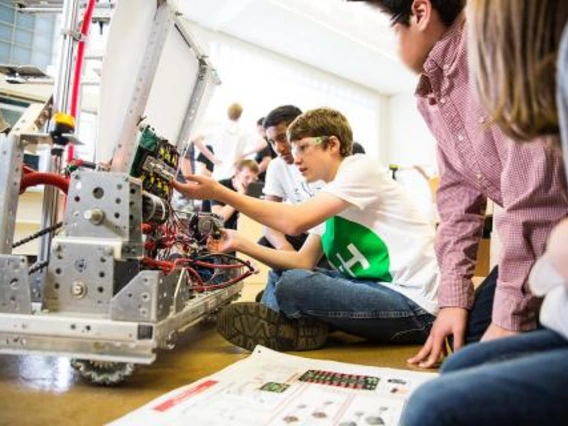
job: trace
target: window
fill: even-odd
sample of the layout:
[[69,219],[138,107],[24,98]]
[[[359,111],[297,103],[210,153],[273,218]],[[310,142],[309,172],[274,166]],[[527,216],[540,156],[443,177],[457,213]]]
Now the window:
[[56,19],[55,15],[22,13],[17,10],[11,1],[0,0],[0,63],[19,65],[34,65],[44,70],[52,63]]

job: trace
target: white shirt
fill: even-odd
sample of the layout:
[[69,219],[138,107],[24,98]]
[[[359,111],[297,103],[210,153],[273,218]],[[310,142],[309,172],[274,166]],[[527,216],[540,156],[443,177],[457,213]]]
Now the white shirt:
[[270,162],[267,168],[264,188],[263,193],[268,196],[275,196],[292,204],[297,204],[311,198],[324,186],[324,182],[320,181],[313,183],[307,183],[304,178],[295,165],[286,163],[281,157],[277,157]]
[[559,333],[568,339],[568,293],[563,278],[551,262],[550,256],[546,253],[536,261],[530,273],[529,280],[530,287],[534,295],[544,297],[540,312],[540,322],[545,326]]
[[205,144],[213,147],[215,157],[222,163],[214,165],[213,178],[217,180],[228,179],[234,175],[235,169],[235,162],[241,158],[248,150],[252,149],[254,141],[250,133],[244,131],[237,122],[227,121],[225,124],[210,132],[205,134]]
[[385,170],[380,170],[375,160],[360,154],[344,158],[334,180],[326,185],[322,190],[348,202],[352,205],[316,228],[312,232],[321,236],[322,248],[329,262],[346,276],[363,279],[375,280],[404,295],[432,314],[437,313],[437,295],[439,280],[439,271],[434,250],[434,227],[422,215],[401,186],[390,178]]

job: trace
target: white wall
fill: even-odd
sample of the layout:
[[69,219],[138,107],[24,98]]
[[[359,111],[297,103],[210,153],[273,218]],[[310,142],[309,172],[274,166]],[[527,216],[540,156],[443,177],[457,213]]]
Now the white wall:
[[397,164],[401,169],[397,176],[399,180],[409,191],[424,211],[431,219],[435,219],[430,189],[426,180],[412,167],[416,165],[423,167],[430,176],[435,175],[437,171],[436,162],[435,139],[426,125],[416,106],[416,99],[412,92],[390,96],[388,101],[387,138],[388,142],[384,148],[387,164]]
[[213,95],[202,123],[198,123],[194,130],[198,131],[216,124],[225,117],[227,106],[233,102],[238,102],[243,105],[244,111],[241,121],[243,125],[252,130],[257,119],[265,115],[275,107],[286,104],[293,104],[304,110],[324,106],[335,108],[345,114],[353,127],[355,139],[363,144],[369,154],[375,157],[379,156],[381,135],[385,133],[381,119],[387,98],[367,88],[290,58],[275,53],[219,32],[213,32],[190,22],[189,30],[203,48],[208,52],[222,82]]

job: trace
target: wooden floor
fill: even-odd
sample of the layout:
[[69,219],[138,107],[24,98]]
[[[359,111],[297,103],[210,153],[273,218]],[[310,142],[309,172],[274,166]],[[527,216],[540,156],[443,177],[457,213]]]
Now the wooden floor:
[[[140,367],[128,381],[116,388],[96,387],[82,381],[71,367],[68,358],[0,355],[0,425],[74,425],[100,425],[111,421],[169,391],[213,373],[247,356],[248,352],[235,347],[225,341],[216,333],[214,324],[199,324],[181,337],[176,348],[171,351],[161,351],[153,365]],[[298,355],[318,359],[325,359],[382,367],[407,368],[404,361],[417,351],[417,347],[383,347],[374,345],[343,334],[334,334],[326,348],[317,351],[294,353]]]

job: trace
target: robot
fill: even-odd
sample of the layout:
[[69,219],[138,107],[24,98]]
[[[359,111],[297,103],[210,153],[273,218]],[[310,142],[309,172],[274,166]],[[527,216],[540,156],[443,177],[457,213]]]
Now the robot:
[[[176,335],[197,323],[210,318],[221,308],[239,296],[245,278],[255,271],[250,264],[236,257],[207,252],[207,239],[219,237],[222,219],[212,214],[176,210],[172,205],[172,190],[168,183],[176,175],[180,154],[179,145],[186,137],[198,111],[203,108],[203,96],[214,72],[204,55],[196,53],[197,76],[179,139],[173,143],[161,137],[150,125],[139,126],[163,44],[159,42],[177,25],[175,10],[166,1],[148,1],[156,9],[153,25],[153,43],[146,50],[127,111],[122,115],[111,164],[71,161],[65,169],[42,172],[30,169],[23,162],[23,151],[39,144],[48,144],[54,157],[60,161],[64,145],[77,142],[72,133],[75,125],[71,116],[51,113],[57,109],[50,101],[40,110],[29,111],[11,131],[0,139],[0,297],[0,354],[48,354],[73,358],[71,364],[87,381],[102,385],[115,385],[134,373],[136,365],[153,363],[158,348],[174,348]],[[20,242],[13,241],[19,193],[39,184],[56,190],[66,198],[61,222],[54,221],[38,233]],[[12,254],[13,248],[31,239],[48,237],[46,255],[30,266],[26,257]],[[129,0],[122,0],[118,5],[127,9]]]

